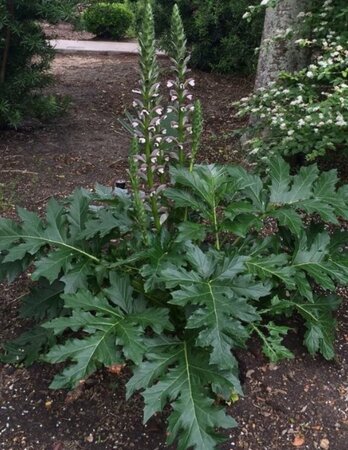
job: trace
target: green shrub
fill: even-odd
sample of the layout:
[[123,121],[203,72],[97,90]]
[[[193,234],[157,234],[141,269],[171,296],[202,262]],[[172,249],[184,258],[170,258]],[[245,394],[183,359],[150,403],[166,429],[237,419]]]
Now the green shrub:
[[[243,0],[237,1],[223,0],[215,3],[210,0],[179,0],[178,3],[187,33],[187,38],[192,51],[191,65],[204,70],[225,73],[237,72],[250,73],[255,70],[257,60],[255,49],[260,44],[263,21],[262,14],[250,24],[241,19],[248,5],[255,3],[259,0]],[[162,39],[163,45],[167,50],[169,44],[168,37],[170,10],[175,2],[174,0],[157,0],[155,4],[156,29],[157,35]]]
[[259,90],[249,97],[241,100],[239,114],[244,116],[251,114],[257,119],[249,130],[249,134],[252,159],[258,162],[262,159],[266,162],[271,155],[279,153],[287,157],[297,155],[311,161],[328,153],[336,152],[348,156],[348,30],[347,24],[348,16],[348,8],[345,0],[329,1],[317,0],[309,13],[301,13],[300,31],[303,36],[295,42],[300,48],[307,48],[313,55],[310,64],[300,71],[293,73],[282,73],[275,82]]
[[168,422],[168,443],[176,441],[178,450],[191,448],[213,450],[223,439],[215,429],[233,427],[237,423],[224,412],[223,404],[241,391],[235,350],[246,346],[250,335],[259,336],[265,354],[273,361],[294,356],[282,341],[290,328],[286,324],[292,314],[302,319],[306,328],[304,342],[311,354],[321,352],[325,358],[332,359],[335,324],[333,312],[340,303],[335,291],[348,284],[347,235],[341,229],[338,217],[348,219],[348,186],[339,186],[335,171],[320,173],[315,165],[303,168],[297,175],[291,175],[289,166],[279,157],[271,158],[267,180],[249,173],[241,167],[195,164],[202,129],[202,113],[199,101],[192,104],[190,89],[195,80],[188,79],[184,34],[177,7],[173,12],[172,28],[174,73],[168,83],[170,102],[164,106],[160,95],[159,68],[156,58],[151,8],[147,7],[144,16],[144,29],[139,38],[141,81],[128,127],[133,136],[129,163],[130,190],[97,185],[93,192],[79,188],[64,203],[51,199],[43,217],[18,207],[19,221],[0,219],[0,278],[11,281],[30,266],[32,279],[38,283],[23,301],[20,313],[38,324],[15,341],[4,345],[3,361],[28,364],[40,359],[53,364],[65,362],[63,370],[51,383],[52,389],[73,388],[102,366],[127,364],[134,373],[127,385],[127,397],[141,389],[145,401],[144,422],[169,404],[172,410]]
[[67,8],[62,9],[60,2],[37,0],[29,2],[24,0],[14,1],[0,0],[0,127],[9,126],[18,126],[24,118],[35,115],[38,110],[41,117],[50,116],[59,109],[58,101],[51,98],[44,100],[41,94],[41,89],[47,86],[52,79],[48,72],[54,54],[36,21],[43,20],[55,21],[67,14]]
[[125,4],[117,3],[97,3],[92,5],[84,12],[83,17],[86,29],[90,32],[98,36],[105,37],[110,37],[116,39],[124,37],[132,24],[135,16]]

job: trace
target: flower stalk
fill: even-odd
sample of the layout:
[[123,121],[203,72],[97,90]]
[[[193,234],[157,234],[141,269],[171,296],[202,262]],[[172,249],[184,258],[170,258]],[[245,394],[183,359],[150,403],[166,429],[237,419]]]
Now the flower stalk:
[[203,117],[201,101],[197,100],[194,105],[194,109],[192,121],[192,138],[191,153],[190,168],[190,172],[192,172],[196,159],[199,149],[202,134],[203,130]]
[[135,215],[138,221],[142,236],[143,243],[147,246],[148,244],[147,221],[147,216],[141,194],[140,185],[140,181],[138,175],[138,164],[136,156],[138,155],[139,150],[139,146],[137,138],[133,137],[131,145],[129,161],[129,171],[130,183],[132,188],[133,200]]
[[178,162],[180,166],[185,166],[185,158],[184,147],[186,140],[187,133],[191,128],[189,124],[189,117],[192,105],[187,105],[187,100],[191,100],[192,96],[189,92],[188,87],[194,85],[194,79],[187,80],[186,77],[189,70],[187,66],[189,59],[186,46],[187,43],[184,28],[178,6],[174,5],[171,21],[171,60],[174,64],[173,68],[177,78],[173,82],[169,81],[167,86],[173,88],[170,92],[171,99],[175,105],[174,108],[177,114],[177,125]]
[[158,231],[161,229],[158,207],[157,195],[155,187],[155,179],[159,154],[156,150],[155,139],[160,121],[158,115],[158,111],[160,102],[159,89],[159,69],[156,54],[154,23],[153,15],[150,3],[148,2],[145,9],[143,28],[139,36],[140,56],[141,89],[135,92],[141,94],[141,99],[136,100],[134,103],[138,110],[138,117],[133,124],[135,128],[139,127],[139,132],[135,133],[140,137],[138,141],[144,150],[143,159],[143,163],[140,176],[145,175],[145,179],[150,198],[150,204],[153,216],[155,227]]

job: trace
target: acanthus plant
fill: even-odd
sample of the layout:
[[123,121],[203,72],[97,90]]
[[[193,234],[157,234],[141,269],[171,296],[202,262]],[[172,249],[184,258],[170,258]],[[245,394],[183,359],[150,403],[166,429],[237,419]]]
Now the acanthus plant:
[[[246,348],[251,334],[259,335],[265,354],[273,361],[293,356],[282,342],[290,327],[283,325],[292,314],[302,317],[307,330],[303,341],[312,355],[319,351],[327,360],[334,357],[333,345],[335,326],[333,312],[339,304],[338,292],[348,283],[347,234],[341,227],[341,219],[348,219],[348,186],[340,186],[335,171],[320,173],[315,165],[302,168],[298,175],[290,175],[289,166],[279,157],[272,158],[268,178],[264,180],[240,167],[194,164],[203,123],[200,105],[190,112],[191,98],[187,99],[185,120],[180,122],[178,106],[180,97],[171,94],[170,113],[160,115],[156,112],[162,100],[158,94],[157,64],[154,49],[152,12],[148,4],[141,39],[142,97],[136,101],[138,116],[134,123],[129,172],[131,190],[98,186],[91,192],[79,188],[65,202],[49,201],[45,218],[18,207],[19,223],[5,218],[0,219],[1,278],[11,281],[30,267],[34,283],[32,294],[22,299],[21,315],[36,321],[37,325],[14,341],[3,345],[2,361],[31,364],[35,360],[57,363],[65,362],[67,367],[51,382],[51,389],[73,388],[102,366],[127,364],[134,373],[127,385],[127,396],[141,389],[145,403],[144,421],[170,403],[171,411],[168,421],[168,443],[177,442],[177,449],[212,449],[225,439],[216,430],[237,425],[224,409],[222,404],[237,393],[242,395],[234,349]],[[172,124],[185,124],[185,142]],[[182,28],[176,7],[173,22],[179,33]],[[184,59],[172,61],[176,68]],[[315,221],[308,220],[315,212]]]

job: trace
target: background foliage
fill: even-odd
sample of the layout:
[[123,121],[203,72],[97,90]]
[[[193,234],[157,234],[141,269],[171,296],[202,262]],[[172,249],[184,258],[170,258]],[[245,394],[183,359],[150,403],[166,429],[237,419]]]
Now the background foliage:
[[100,37],[110,37],[116,39],[123,38],[133,23],[134,17],[132,12],[126,4],[118,3],[100,3],[98,2],[88,7],[83,13],[82,20],[85,26],[86,30]]
[[[251,114],[257,119],[250,130],[251,136],[251,153],[259,162],[262,158],[267,159],[270,155],[279,152],[284,155],[300,154],[311,160],[333,151],[347,156],[348,142],[348,9],[345,1],[316,0],[309,11],[301,12],[297,26],[302,36],[296,43],[300,50],[304,47],[312,53],[311,63],[301,71],[294,73],[283,73],[276,82],[260,90],[248,98],[242,99],[240,114],[245,115]],[[284,40],[292,36],[289,29],[288,35]]]
[[75,2],[64,2],[41,0],[26,1],[0,0],[0,7],[0,127],[8,125],[15,126],[19,125],[23,119],[29,116],[35,116],[41,118],[48,118],[58,113],[62,106],[56,97],[40,95],[41,89],[47,86],[51,81],[48,71],[50,63],[53,57],[53,53],[45,38],[37,21],[42,20],[56,21],[62,18],[66,18],[71,8]]
[[[189,45],[192,46],[192,55],[191,62],[192,66],[205,70],[223,73],[239,72],[252,73],[255,69],[257,58],[255,50],[260,43],[263,21],[263,14],[250,24],[241,19],[249,4],[257,3],[257,0],[247,0],[235,1],[223,0],[215,3],[210,0],[178,0],[178,4],[183,19]],[[156,19],[156,32],[162,39],[164,46],[168,46],[168,36],[170,12],[175,2],[174,0],[155,0],[154,5],[154,11]]]

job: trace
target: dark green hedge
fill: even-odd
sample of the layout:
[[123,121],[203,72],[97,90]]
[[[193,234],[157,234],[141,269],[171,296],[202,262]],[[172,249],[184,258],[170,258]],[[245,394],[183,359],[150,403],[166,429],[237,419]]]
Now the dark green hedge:
[[[177,0],[182,15],[189,44],[192,48],[192,54],[191,65],[204,70],[225,73],[237,72],[241,73],[251,73],[255,70],[257,59],[255,49],[260,45],[263,23],[263,15],[258,15],[251,24],[242,18],[249,5],[258,4],[259,0],[240,0],[236,1],[226,0],[215,1],[209,0]],[[168,45],[167,31],[168,33],[170,12],[175,2],[174,0],[154,0],[157,33],[162,39],[164,46]]]

